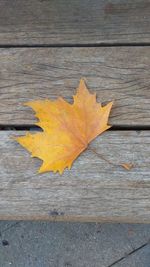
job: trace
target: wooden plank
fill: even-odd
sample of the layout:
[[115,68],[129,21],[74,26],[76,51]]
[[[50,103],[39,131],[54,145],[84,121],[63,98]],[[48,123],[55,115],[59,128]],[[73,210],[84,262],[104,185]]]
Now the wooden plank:
[[55,1],[31,0],[14,0],[0,0],[0,44],[18,44],[24,45],[47,44],[53,45],[58,44],[88,44],[119,43],[123,42],[128,43],[150,43],[150,33],[149,29],[150,23],[150,0],[123,0],[113,1],[95,0],[91,1],[85,0],[73,0],[65,1],[59,0]]
[[97,101],[104,102],[114,100],[113,110],[111,114],[110,123],[114,125],[150,125],[150,92],[149,88],[150,82],[150,56],[150,47],[118,47],[114,48],[42,48],[0,49],[0,124],[31,124],[35,122],[34,116],[31,110],[27,107],[23,107],[23,103],[27,101],[32,100],[48,98],[55,99],[60,96],[64,97],[70,102],[81,77],[85,77],[88,85],[92,92],[97,92]]
[[0,133],[0,200],[0,219],[36,219],[90,221],[148,222],[150,222],[150,154],[149,150],[150,140],[150,135],[149,131],[138,132],[134,131],[107,132],[96,139],[91,145],[98,153],[102,154],[109,160],[115,163],[128,162],[133,162],[135,167],[129,171],[127,171],[120,167],[111,165],[107,163],[87,149],[75,162],[71,170],[66,170],[62,176],[58,174],[49,173],[38,175],[37,170],[41,163],[38,159],[31,158],[26,150],[25,150],[11,138],[12,136],[24,134],[24,132],[2,131]]

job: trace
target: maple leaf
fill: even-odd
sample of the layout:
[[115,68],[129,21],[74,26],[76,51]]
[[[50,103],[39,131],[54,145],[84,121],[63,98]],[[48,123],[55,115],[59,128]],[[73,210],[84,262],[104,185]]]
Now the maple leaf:
[[73,97],[74,101],[73,104],[68,103],[62,98],[58,98],[57,100],[53,101],[47,99],[45,100],[34,101],[26,103],[25,105],[29,106],[36,112],[35,116],[40,120],[35,124],[42,128],[44,132],[39,132],[34,134],[28,133],[24,136],[18,137],[16,138],[19,143],[29,151],[32,153],[32,157],[37,157],[41,159],[43,163],[39,170],[39,173],[51,171],[62,173],[67,166],[70,169],[74,160],[78,157],[81,152],[85,150],[90,142],[97,136],[111,127],[107,124],[110,111],[112,106],[112,101],[103,107],[102,108],[101,104],[96,102],[96,94],[90,94],[82,78],[77,89],[77,94]]

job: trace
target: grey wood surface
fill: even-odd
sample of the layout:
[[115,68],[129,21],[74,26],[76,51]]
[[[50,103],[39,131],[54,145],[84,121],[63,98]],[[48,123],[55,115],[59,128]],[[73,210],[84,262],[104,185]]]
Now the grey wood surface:
[[124,162],[132,162],[135,166],[129,172],[118,166],[114,166],[107,163],[88,150],[86,151],[75,161],[71,170],[66,170],[62,176],[58,174],[49,173],[38,175],[37,171],[41,163],[38,159],[31,158],[28,152],[13,140],[11,136],[24,134],[24,131],[0,131],[0,219],[38,219],[61,220],[100,221],[139,222],[150,222],[150,181],[149,177],[150,167],[150,150],[149,152],[150,138],[149,131],[138,131],[108,131],[92,142],[91,146],[94,148],[107,159],[117,164]]
[[150,0],[110,0],[95,0],[91,1],[85,0],[69,0],[65,1],[61,0],[54,1],[42,0],[14,0],[0,0],[0,45],[9,44],[23,44],[27,45],[44,44],[56,45],[67,44],[87,44],[118,43],[150,43],[150,15]]
[[107,101],[115,100],[110,119],[111,125],[122,125],[131,126],[150,125],[150,56],[150,47],[109,47],[105,48],[26,48],[0,49],[0,124],[12,125],[13,124],[22,124],[26,125],[34,123],[36,121],[31,109],[23,106],[24,102],[32,100],[48,98],[55,99],[61,95],[70,102],[72,101],[72,95],[75,94],[80,78],[84,77],[91,92],[96,92],[98,101],[104,103]]

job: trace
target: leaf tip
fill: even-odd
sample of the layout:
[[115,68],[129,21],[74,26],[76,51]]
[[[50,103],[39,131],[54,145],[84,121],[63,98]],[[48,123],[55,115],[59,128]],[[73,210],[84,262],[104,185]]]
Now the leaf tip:
[[78,89],[83,90],[81,91],[85,90],[88,90],[86,85],[86,81],[85,78],[81,78],[79,84]]
[[24,102],[23,105],[26,106],[30,106],[30,102]]
[[86,81],[86,79],[87,78],[83,77],[80,79],[80,83],[85,83]]
[[110,101],[107,105],[107,108],[108,106],[110,110],[114,104],[114,101]]

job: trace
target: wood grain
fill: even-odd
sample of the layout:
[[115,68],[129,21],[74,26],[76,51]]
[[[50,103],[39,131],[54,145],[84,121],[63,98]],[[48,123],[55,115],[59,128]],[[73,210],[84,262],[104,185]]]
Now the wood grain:
[[3,45],[9,44],[20,45],[24,45],[47,44],[51,45],[70,44],[92,44],[115,43],[150,43],[150,0],[119,0],[115,1],[103,0],[95,0],[91,1],[85,0],[70,0],[66,1],[60,0],[55,1],[43,0],[14,0],[0,0],[0,44]]
[[118,166],[114,166],[105,162],[90,151],[87,150],[75,161],[71,170],[66,170],[62,176],[58,174],[48,173],[40,175],[36,173],[41,163],[38,159],[30,157],[29,153],[13,140],[11,136],[20,135],[24,135],[23,131],[18,132],[8,131],[0,131],[0,219],[38,219],[61,220],[90,221],[148,222],[150,223],[150,154],[149,150],[150,140],[150,136],[149,131],[139,132],[134,131],[106,132],[95,140],[91,145],[98,152],[110,160],[117,164],[124,162],[133,162],[135,166],[132,170],[127,171]]
[[16,124],[24,124],[25,125],[32,124],[36,121],[32,111],[28,108],[23,106],[24,102],[32,100],[48,98],[55,99],[60,96],[64,97],[67,101],[72,102],[72,95],[75,94],[80,78],[84,77],[91,92],[96,92],[98,101],[104,103],[108,101],[114,100],[114,104],[110,120],[111,125],[124,125],[128,126],[135,125],[150,125],[150,56],[150,47],[120,47],[112,48],[42,48],[0,49],[0,124],[7,124],[11,125]]

